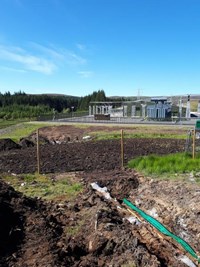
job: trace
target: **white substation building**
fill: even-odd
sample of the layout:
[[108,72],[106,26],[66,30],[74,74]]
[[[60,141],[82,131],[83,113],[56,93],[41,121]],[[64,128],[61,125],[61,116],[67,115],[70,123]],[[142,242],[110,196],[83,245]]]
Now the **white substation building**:
[[122,102],[91,102],[89,106],[89,116],[102,115],[110,115],[110,117],[136,117],[146,116],[146,104],[141,103],[137,103],[133,101],[124,101]]
[[107,115],[107,119],[112,118],[120,117],[127,118],[125,117],[134,118],[143,118],[155,120],[168,120],[174,117],[189,119],[192,117],[200,117],[200,100],[198,104],[197,112],[191,112],[190,107],[190,95],[187,95],[184,99],[185,103],[183,104],[182,97],[174,104],[165,97],[157,97],[147,98],[131,101],[120,101],[116,102],[112,101],[104,102],[90,102],[89,109],[89,116],[93,116],[98,119],[99,118],[104,119]]

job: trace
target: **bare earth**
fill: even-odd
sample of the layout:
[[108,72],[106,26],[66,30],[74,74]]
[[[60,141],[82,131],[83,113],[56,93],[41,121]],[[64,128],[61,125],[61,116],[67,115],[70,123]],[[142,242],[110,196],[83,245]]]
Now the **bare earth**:
[[[188,266],[183,261],[183,255],[187,255],[196,264],[195,260],[186,254],[184,250],[171,239],[161,235],[151,226],[140,218],[139,223],[129,223],[128,217],[133,216],[122,203],[123,198],[127,198],[143,210],[157,219],[175,234],[183,238],[194,248],[196,252],[200,252],[199,236],[200,232],[200,188],[193,178],[191,182],[188,173],[188,181],[157,181],[142,176],[133,170],[121,169],[120,152],[120,140],[94,141],[82,141],[82,137],[90,133],[83,128],[76,131],[75,127],[62,128],[54,129],[46,128],[40,133],[49,140],[67,140],[66,144],[46,144],[41,146],[41,168],[43,173],[54,173],[55,179],[59,179],[59,173],[70,172],[72,176],[83,184],[84,190],[74,202],[54,203],[25,197],[0,180],[0,266],[32,267],[61,266],[150,266]],[[125,139],[125,162],[138,155],[159,154],[165,154],[174,152],[183,151],[185,142],[181,140],[161,139]],[[17,174],[36,171],[36,147],[18,148],[2,149],[0,153],[0,173],[8,172]],[[113,200],[107,200],[90,186],[92,182],[96,182],[102,187],[106,187]],[[122,206],[123,209],[116,208]]]

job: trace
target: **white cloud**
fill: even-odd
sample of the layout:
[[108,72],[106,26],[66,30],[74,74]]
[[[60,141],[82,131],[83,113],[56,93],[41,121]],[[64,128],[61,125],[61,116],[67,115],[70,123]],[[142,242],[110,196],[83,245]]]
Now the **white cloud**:
[[6,71],[13,72],[24,73],[28,72],[26,70],[22,69],[11,68],[11,67],[0,66],[0,69]]
[[57,68],[55,64],[49,60],[46,59],[42,57],[33,55],[22,49],[18,47],[0,46],[0,58],[6,61],[18,63],[18,64],[23,66],[26,70],[31,70],[45,74],[52,74],[56,69]]
[[39,51],[43,53],[46,57],[51,58],[58,61],[63,62],[69,65],[82,65],[87,63],[87,60],[84,58],[80,56],[73,51],[66,49],[56,47],[52,45],[48,46],[44,46],[40,44],[34,42],[30,42],[31,46],[35,48]]
[[38,50],[45,54],[46,56],[51,57],[55,59],[62,60],[64,59],[64,57],[63,53],[60,52],[55,49],[50,47],[44,46],[35,42],[30,42],[30,45],[37,50]]
[[86,49],[85,45],[78,43],[77,42],[76,46],[78,49],[82,51]]
[[[48,75],[53,74],[57,69],[65,66],[72,67],[86,64],[87,60],[76,53],[67,49],[57,48],[51,45],[47,46],[42,45],[34,42],[30,42],[28,49],[24,49],[20,47],[15,46],[3,45],[0,44],[0,54],[1,64],[4,63],[5,67],[15,70],[19,69],[19,72],[22,68],[26,71],[33,71]],[[82,76],[85,77],[90,75],[89,72],[84,74],[83,72]]]
[[73,52],[71,52],[69,51],[66,56],[67,56],[67,60],[69,64],[70,63],[74,65],[81,65],[86,64],[87,60],[86,62],[86,59],[80,56],[79,56]]
[[81,71],[77,73],[79,74],[81,78],[88,78],[92,77],[94,73],[91,71]]

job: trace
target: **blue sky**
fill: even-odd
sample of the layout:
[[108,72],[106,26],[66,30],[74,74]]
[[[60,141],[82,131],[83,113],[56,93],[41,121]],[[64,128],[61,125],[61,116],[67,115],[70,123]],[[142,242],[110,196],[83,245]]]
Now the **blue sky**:
[[29,93],[59,93],[79,96],[83,96],[103,88],[108,96],[133,96],[139,94],[153,96],[157,95],[200,94],[200,0],[195,0],[0,0],[0,92],[9,91],[13,93],[20,90]]

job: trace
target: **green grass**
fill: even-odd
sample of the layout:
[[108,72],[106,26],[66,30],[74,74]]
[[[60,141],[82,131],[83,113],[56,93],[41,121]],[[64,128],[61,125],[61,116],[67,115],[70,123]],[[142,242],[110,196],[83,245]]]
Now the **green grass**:
[[[124,130],[124,138],[168,138],[185,139],[187,134],[187,128],[181,128],[178,134],[174,130],[174,128],[163,127],[159,126],[154,127],[152,126],[145,126],[134,126]],[[23,122],[19,123],[19,121],[0,121],[0,127],[4,128],[13,125],[8,131],[0,136],[1,139],[6,138],[10,138],[17,143],[20,139],[28,136],[39,128],[47,126],[52,126],[59,125],[54,122]],[[88,134],[92,136],[97,140],[121,139],[121,129],[113,131],[110,125],[110,131],[101,131],[89,132]],[[74,126],[78,128],[82,128],[86,129],[90,126],[83,124],[75,124]],[[64,123],[60,123],[60,125]]]
[[[180,139],[185,139],[186,137],[186,133],[184,134],[163,133],[148,133],[148,129],[146,132],[134,133],[126,133],[124,130],[124,138],[163,138]],[[100,132],[94,132],[90,134],[97,140],[106,140],[115,139],[119,139],[121,138],[121,134],[120,131],[112,132],[103,132],[98,131]]]
[[109,133],[101,131],[97,131],[99,132],[93,132],[89,135],[93,136],[96,140],[106,140],[115,139],[119,139],[121,136],[120,132],[113,132]]
[[[19,142],[20,139],[28,136],[34,132],[38,129],[43,127],[59,125],[54,122],[23,122],[16,124],[20,121],[13,121],[13,124],[12,123],[12,121],[8,121],[10,122],[10,125],[9,124],[7,120],[8,125],[7,123],[4,124],[5,128],[11,125],[15,126],[11,129],[6,133],[4,134],[1,134],[0,139],[9,138],[16,142]],[[87,125],[77,124],[76,123],[75,127],[80,128],[85,128],[89,127]],[[61,125],[62,125],[62,123],[58,124]],[[3,126],[2,127],[3,129]]]
[[5,138],[9,138],[16,142],[18,142],[21,138],[26,137],[28,136],[39,128],[51,125],[48,123],[33,123],[25,122],[23,123],[17,124],[12,130],[7,132],[7,133],[1,135],[1,139]]
[[11,126],[16,125],[23,122],[28,121],[26,120],[4,120],[0,119],[0,129],[1,129]]
[[128,166],[137,170],[141,172],[146,175],[157,175],[176,174],[182,174],[192,172],[199,172],[200,170],[200,155],[199,155],[194,159],[191,158],[193,157],[189,154],[183,153],[175,153],[177,154],[172,154],[164,156],[150,155],[151,156],[140,157],[129,161]]
[[23,175],[14,176],[8,175],[4,175],[3,178],[6,182],[13,186],[17,191],[21,192],[27,196],[32,197],[38,197],[46,200],[63,201],[67,200],[71,200],[76,197],[76,195],[82,191],[82,186],[80,183],[74,182],[73,183],[72,179],[66,176],[58,179],[54,181],[52,181],[51,177],[46,175],[32,174],[25,174]]

